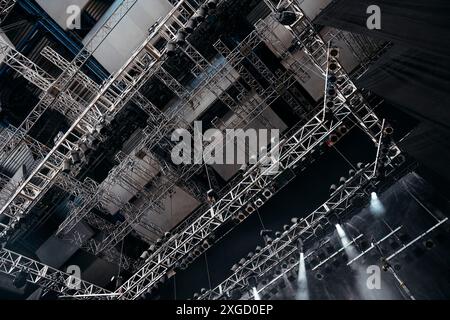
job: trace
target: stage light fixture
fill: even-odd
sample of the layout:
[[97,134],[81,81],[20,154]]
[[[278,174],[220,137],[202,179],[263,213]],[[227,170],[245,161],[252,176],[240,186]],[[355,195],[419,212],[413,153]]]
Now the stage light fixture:
[[70,173],[72,165],[72,163],[70,159],[64,159],[62,167],[62,172],[68,174]]

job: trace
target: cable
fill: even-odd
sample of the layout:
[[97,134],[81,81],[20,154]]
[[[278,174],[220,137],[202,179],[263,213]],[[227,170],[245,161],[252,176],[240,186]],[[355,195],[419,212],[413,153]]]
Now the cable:
[[212,190],[212,186],[209,174],[207,164],[206,166],[206,162],[204,165],[205,167],[207,179],[208,179],[209,189]]
[[257,215],[261,224],[263,230],[264,230],[266,229],[261,216],[259,212],[258,208],[256,208]]
[[339,151],[339,149],[334,145],[332,146],[343,159],[354,169],[357,169],[343,153]]
[[440,222],[441,220],[436,217],[419,199],[415,196],[414,195],[409,189],[405,181],[402,181],[401,185],[403,185],[403,186],[406,191],[421,207],[433,217],[436,221]]
[[177,300],[177,295],[176,280],[176,275],[173,276],[174,290],[174,300]]
[[209,286],[210,290],[212,290],[212,287],[210,275],[208,262],[206,252],[204,253],[206,268],[207,274]]

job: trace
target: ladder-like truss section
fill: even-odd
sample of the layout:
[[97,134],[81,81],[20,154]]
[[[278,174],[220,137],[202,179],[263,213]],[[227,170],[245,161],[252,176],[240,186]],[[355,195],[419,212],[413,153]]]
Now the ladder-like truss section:
[[[0,252],[0,272],[1,272],[14,276],[21,272],[25,272],[27,275],[27,281],[40,286],[45,289],[54,291],[62,295],[69,293],[73,295],[73,291],[78,295],[94,295],[98,296],[110,294],[110,292],[102,288],[88,282],[78,279],[71,275],[31,259],[19,254],[3,248]],[[73,285],[78,283],[78,286]]]
[[[159,54],[155,54],[155,49],[150,45],[151,35],[144,43],[121,69],[105,84],[92,101],[74,122],[68,131],[56,142],[54,147],[34,170],[2,208],[0,212],[12,218],[17,216],[24,215],[40,195],[47,190],[53,180],[61,170],[61,165],[64,159],[58,158],[56,154],[64,154],[67,159],[71,151],[77,148],[77,143],[81,140],[83,135],[93,129],[106,114],[115,116],[134,94],[155,72],[164,61]],[[171,12],[173,14],[180,8],[184,1],[180,1]],[[77,64],[78,71],[82,66]]]
[[18,0],[0,0],[0,23],[2,23],[10,12],[14,6],[17,1]]
[[[242,289],[248,286],[247,281],[248,277],[255,274],[262,277],[269,272],[273,270],[292,255],[298,251],[298,240],[301,239],[304,243],[316,234],[316,230],[326,228],[329,223],[326,215],[332,210],[338,215],[351,207],[351,199],[356,196],[365,195],[365,187],[371,182],[373,182],[376,161],[361,169],[343,185],[338,188],[325,203],[320,206],[306,217],[291,225],[289,229],[271,243],[262,248],[260,252],[256,253],[241,266],[229,277],[216,287],[201,295],[198,299],[224,299],[229,298],[228,294],[234,289]],[[391,160],[398,156],[398,152],[390,160],[387,174],[394,173],[395,167]]]

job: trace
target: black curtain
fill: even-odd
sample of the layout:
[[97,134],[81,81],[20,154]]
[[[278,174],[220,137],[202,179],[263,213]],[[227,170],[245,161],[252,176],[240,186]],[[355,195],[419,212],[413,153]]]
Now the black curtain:
[[422,169],[422,175],[439,187],[439,192],[446,196],[450,196],[450,189],[445,181],[450,181],[450,171],[448,167],[450,164],[450,133],[447,131],[443,131],[428,123],[423,123],[401,141],[399,143],[399,147],[413,157],[419,162],[424,164],[425,168]]
[[[335,0],[317,17],[315,22],[319,24],[336,27],[336,28],[353,32],[365,34],[380,39],[393,42],[404,47],[413,48],[436,55],[446,57],[450,49],[450,1],[446,0]],[[366,25],[366,21],[369,16],[366,12],[369,5],[378,5],[381,10],[381,30],[369,30]]]
[[[315,23],[369,36],[394,43],[393,47],[380,59],[357,81],[357,85],[370,90],[382,97],[400,109],[420,120],[422,124],[411,133],[402,143],[403,149],[439,176],[450,180],[450,171],[448,167],[450,160],[450,111],[450,0],[334,0],[316,19]],[[366,12],[368,5],[378,5],[381,9],[381,30],[369,30],[365,24],[369,15]]]

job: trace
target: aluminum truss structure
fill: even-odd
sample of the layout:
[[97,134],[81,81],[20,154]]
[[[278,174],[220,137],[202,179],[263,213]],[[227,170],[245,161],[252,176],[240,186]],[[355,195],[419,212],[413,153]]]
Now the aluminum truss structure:
[[[59,172],[63,160],[55,156],[58,152],[63,153],[67,159],[71,151],[77,148],[77,144],[82,138],[85,133],[93,129],[103,116],[108,115],[115,116],[120,110],[140,88],[144,82],[154,75],[155,70],[165,61],[149,43],[155,34],[151,34],[147,39],[123,67],[108,81],[104,85],[97,95],[75,121],[70,128],[56,143],[54,147],[46,156],[3,207],[0,212],[10,217],[26,214],[28,209],[32,206],[40,195],[47,190]],[[166,18],[164,23],[183,5],[185,1],[180,1]]]
[[[246,175],[249,182],[244,180],[221,199],[209,210],[197,219],[185,230],[173,237],[154,253],[147,264],[126,282],[118,291],[123,299],[135,299],[150,288],[183,257],[193,248],[206,238],[237,211],[245,205],[244,197],[239,198],[249,191],[256,193],[268,185],[269,181],[263,181],[256,170],[256,178],[250,174]],[[360,124],[375,141],[381,134],[381,123],[365,103],[362,96],[345,73],[341,72],[346,81],[342,84],[344,89],[351,84],[351,92],[346,91],[346,95],[340,94],[335,102],[334,116],[341,121],[351,114],[360,120]],[[313,134],[322,134],[322,140],[336,128],[330,130],[324,125],[325,121],[323,113],[319,113],[303,128],[298,133],[303,134],[307,131],[307,137],[294,135],[290,140],[293,154],[288,154],[284,159],[293,160],[289,156],[299,157],[292,161],[295,163],[318,143],[314,138],[320,139]],[[309,132],[311,122],[317,126],[327,129],[325,134],[316,128]],[[321,61],[320,66],[326,68],[328,63],[326,54],[325,61]],[[320,50],[327,52],[328,48],[322,40],[323,46],[319,46]],[[307,55],[317,64],[317,55],[309,54]],[[348,112],[342,119],[338,114],[344,110]],[[358,100],[355,108],[355,100],[349,101],[351,97]],[[289,163],[286,167],[281,166],[282,170],[293,164]],[[352,105],[351,112],[347,105]],[[312,53],[309,47],[307,53]],[[256,186],[256,182],[263,183]],[[305,143],[310,145],[305,147]]]
[[[0,272],[13,276],[14,276],[21,272],[25,272],[27,275],[27,281],[37,285],[47,290],[51,290],[63,295],[70,293],[76,292],[77,295],[94,295],[99,296],[111,294],[111,292],[88,282],[76,278],[72,275],[68,274],[36,261],[19,254],[3,248],[0,252]],[[78,286],[74,286],[75,282]]]
[[[125,0],[116,8],[110,17],[101,28],[100,27],[89,41],[80,51],[71,62],[71,67],[63,71],[52,84],[50,88],[46,89],[40,100],[23,122],[17,129],[28,133],[28,132],[40,118],[46,110],[58,102],[65,105],[73,100],[70,96],[69,90],[75,79],[75,75],[78,73],[95,51],[127,13],[132,9],[137,0]],[[12,149],[15,146],[8,140],[5,145],[1,146],[1,150],[8,148]],[[5,53],[9,56],[9,50]],[[80,114],[84,117],[84,112]],[[73,122],[77,123],[78,119]]]
[[1,0],[0,3],[0,23],[2,23],[5,19],[14,6],[17,1],[18,0]]
[[[229,277],[220,284],[214,288],[201,295],[198,299],[227,299],[233,289],[246,289],[248,286],[248,278],[255,275],[262,277],[274,269],[291,256],[298,252],[298,244],[299,238],[304,243],[309,239],[316,235],[317,230],[323,229],[330,225],[328,218],[329,211],[332,211],[338,215],[346,211],[351,205],[351,199],[356,196],[366,195],[365,187],[371,183],[375,185],[374,176],[374,170],[377,164],[377,160],[373,163],[366,166],[358,171],[355,176],[349,179],[333,193],[329,199],[310,214],[291,225],[289,229],[284,232],[270,244],[268,244],[250,258],[243,264]],[[398,151],[389,161],[387,174],[392,174],[396,168],[392,161],[399,155]]]
[[[94,193],[98,187],[97,183],[90,179],[85,179],[85,181],[81,182],[66,174],[61,174],[54,180],[54,185],[75,196],[80,200],[84,202],[88,198]],[[1,132],[12,135],[16,131],[15,139],[21,139],[22,142],[31,153],[34,159],[40,160],[49,152],[50,148],[22,132],[18,137],[16,128],[10,125],[10,126]],[[113,225],[102,218],[91,212],[85,217],[85,221],[95,228],[106,231],[115,229]],[[72,234],[72,237],[67,237],[64,239],[69,240],[80,247],[84,247],[84,241]],[[13,193],[18,185],[14,185],[7,183],[10,179],[5,176],[5,185],[8,189],[8,195]],[[112,253],[112,249],[105,252],[106,258],[110,257],[108,261],[114,262],[113,257],[118,257]],[[128,269],[131,264],[127,260],[124,268]],[[8,139],[8,135],[3,134],[0,136],[4,139]],[[0,204],[4,204],[7,199],[2,198]],[[10,228],[5,224],[4,229]],[[64,156],[60,154],[57,156],[61,157]],[[103,209],[100,206],[99,209]],[[88,251],[94,253],[96,252]]]

